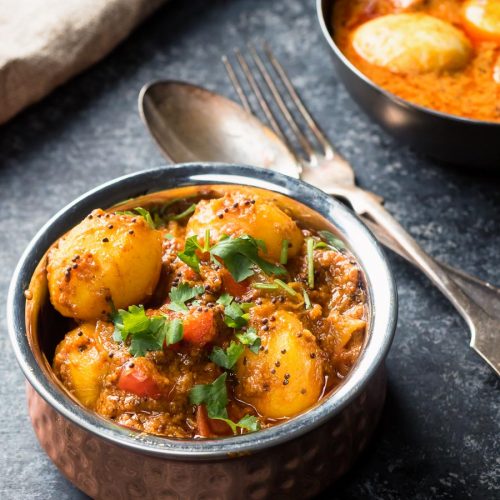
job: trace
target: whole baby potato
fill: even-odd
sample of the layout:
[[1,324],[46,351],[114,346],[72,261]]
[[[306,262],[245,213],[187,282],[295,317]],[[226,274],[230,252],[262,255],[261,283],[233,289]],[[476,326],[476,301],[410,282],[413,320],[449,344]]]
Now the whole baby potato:
[[282,245],[282,241],[286,239],[289,243],[288,256],[292,257],[298,254],[303,243],[303,236],[295,221],[271,200],[260,196],[253,191],[242,190],[235,192],[231,192],[220,198],[209,200],[203,200],[198,203],[196,209],[187,226],[187,237],[197,235],[199,239],[203,240],[206,229],[210,229],[210,236],[213,244],[225,235],[232,235],[236,237],[245,234],[261,240],[265,243],[267,251],[262,256],[275,261],[279,261]]
[[54,360],[54,370],[63,383],[86,408],[93,408],[100,394],[103,379],[107,372],[109,361],[108,354],[99,340],[98,329],[107,327],[102,323],[86,322],[67,333],[56,349]]
[[451,71],[460,69],[468,63],[472,53],[472,46],[465,34],[454,26],[438,18],[422,13],[402,13],[378,17],[361,25],[352,35],[352,44],[358,55],[371,64],[382,67],[399,74],[418,74],[432,72]]
[[160,232],[150,227],[143,217],[122,214],[106,213],[100,209],[94,211],[79,224],[62,237],[49,252],[47,270],[50,299],[55,309],[65,316],[81,320],[105,319],[112,310],[113,305],[118,309],[143,302],[151,296],[158,282],[161,269],[162,245]]
[[237,363],[236,374],[239,382],[236,389],[238,398],[253,405],[261,415],[270,418],[278,418],[291,417],[307,409],[316,403],[321,395],[324,383],[323,362],[319,354],[315,336],[303,327],[302,323],[296,315],[287,311],[279,311],[274,314],[275,320],[270,330],[266,333],[260,332],[263,348],[256,355],[247,348]]

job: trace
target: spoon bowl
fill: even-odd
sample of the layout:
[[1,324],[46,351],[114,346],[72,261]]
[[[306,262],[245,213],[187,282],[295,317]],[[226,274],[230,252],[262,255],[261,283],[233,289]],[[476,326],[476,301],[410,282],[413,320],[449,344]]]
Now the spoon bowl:
[[144,86],[139,95],[139,112],[146,126],[166,158],[175,163],[195,162],[201,160],[254,165],[275,170],[293,177],[297,177],[294,157],[282,141],[268,128],[252,115],[231,100],[198,86],[178,81],[157,81]]

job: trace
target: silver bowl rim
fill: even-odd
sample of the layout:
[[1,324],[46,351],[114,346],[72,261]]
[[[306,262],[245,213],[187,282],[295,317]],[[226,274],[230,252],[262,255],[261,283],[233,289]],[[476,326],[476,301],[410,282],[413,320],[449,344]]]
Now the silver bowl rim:
[[[397,318],[397,295],[394,281],[385,256],[374,236],[358,218],[339,202],[317,189],[301,181],[270,170],[255,167],[213,163],[189,163],[172,166],[166,166],[130,174],[111,180],[83,194],[58,212],[38,231],[22,255],[12,277],[7,300],[7,321],[9,334],[16,358],[27,380],[44,400],[59,413],[83,429],[110,442],[134,451],[163,458],[182,460],[224,459],[264,450],[296,438],[312,430],[333,417],[355,399],[383,364],[393,339]],[[209,440],[178,440],[144,434],[115,424],[74,402],[45,375],[36,361],[27,340],[25,324],[25,303],[24,292],[38,263],[53,242],[81,220],[88,213],[99,206],[106,208],[129,198],[170,188],[204,184],[238,184],[267,189],[290,197],[312,208],[333,223],[364,270],[371,311],[371,317],[366,346],[350,373],[336,391],[310,410],[274,427],[245,435]]]
[[500,123],[491,121],[474,119],[442,112],[416,104],[402,98],[378,85],[358,69],[342,52],[335,42],[325,19],[325,13],[324,4],[333,4],[336,0],[316,0],[316,12],[322,33],[328,44],[335,54],[338,59],[353,73],[373,89],[398,105],[410,109],[414,109],[422,113],[428,114],[438,118],[476,126],[500,128]]

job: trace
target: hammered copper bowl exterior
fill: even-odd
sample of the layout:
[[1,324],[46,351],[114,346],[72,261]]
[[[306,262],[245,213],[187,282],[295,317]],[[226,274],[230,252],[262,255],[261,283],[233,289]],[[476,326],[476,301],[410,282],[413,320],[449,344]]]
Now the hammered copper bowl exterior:
[[[28,381],[27,392],[29,411],[35,432],[43,448],[64,475],[79,488],[93,498],[102,499],[156,498],[217,499],[307,498],[315,495],[349,469],[367,443],[378,421],[385,398],[384,362],[394,334],[397,312],[397,299],[394,284],[383,253],[373,236],[347,209],[318,190],[299,181],[268,170],[232,165],[208,164],[189,164],[141,172],[117,179],[82,196],[53,217],[38,233],[27,248],[14,273],[8,297],[7,322],[15,355]],[[72,397],[53,373],[44,343],[55,325],[58,316],[47,316],[43,305],[48,303],[45,267],[47,249],[62,235],[96,207],[107,207],[140,195],[155,196],[162,190],[207,184],[242,184],[269,189],[296,199],[333,223],[363,269],[370,312],[365,345],[354,367],[341,385],[310,410],[286,422],[258,432],[220,439],[176,440],[143,434],[117,425],[84,408]],[[29,288],[27,299],[22,293]]]
[[40,443],[50,458],[64,475],[81,490],[93,498],[101,500],[117,500],[153,498],[173,500],[248,500],[304,498],[313,497],[347,471],[366,445],[379,419],[385,396],[385,373],[381,368],[359,396],[339,414],[323,425],[297,439],[259,453],[223,461],[201,461],[165,460],[131,451],[113,444],[80,428],[52,408],[27,383],[27,399],[33,427]]

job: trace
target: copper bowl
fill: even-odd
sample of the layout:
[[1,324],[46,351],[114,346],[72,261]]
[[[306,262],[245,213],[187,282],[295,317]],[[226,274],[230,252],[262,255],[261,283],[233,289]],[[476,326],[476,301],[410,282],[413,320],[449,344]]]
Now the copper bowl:
[[[349,469],[370,438],[382,410],[385,394],[384,362],[394,334],[397,311],[397,300],[393,280],[383,253],[373,236],[359,220],[343,206],[320,191],[302,182],[271,171],[258,168],[215,164],[188,164],[139,172],[111,181],[85,194],[56,214],[36,235],[21,258],[11,282],[7,313],[9,332],[16,356],[26,378],[29,411],[35,432],[42,446],[61,472],[80,489],[93,498],[102,499],[138,498],[227,499],[301,498],[312,497]],[[267,189],[291,197],[310,207],[334,224],[364,271],[370,314],[365,346],[350,374],[335,391],[310,410],[280,425],[251,434],[221,439],[199,440],[179,440],[147,435],[117,425],[82,407],[53,375],[47,355],[47,325],[58,328],[54,322],[61,321],[48,305],[48,296],[44,266],[44,256],[51,244],[93,209],[110,207],[123,200],[166,189],[205,184],[242,184]],[[30,292],[25,300],[24,292],[29,286]]]
[[419,151],[443,162],[468,167],[476,167],[498,169],[500,165],[500,123],[477,120],[444,113],[417,105],[403,99],[377,85],[353,65],[335,43],[331,23],[334,0],[316,0],[317,15],[322,32],[330,48],[336,72],[351,96],[366,114],[397,139]]

